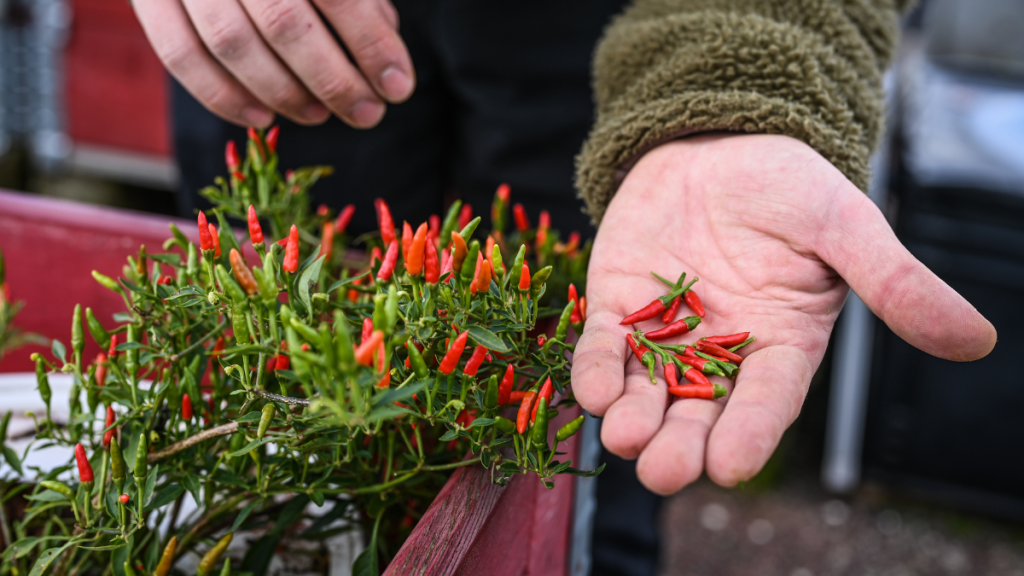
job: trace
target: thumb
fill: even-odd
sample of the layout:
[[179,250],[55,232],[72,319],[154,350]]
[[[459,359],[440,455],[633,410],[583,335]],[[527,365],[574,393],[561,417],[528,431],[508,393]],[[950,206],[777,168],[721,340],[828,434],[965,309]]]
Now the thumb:
[[934,356],[957,361],[969,361],[985,357],[996,344],[996,329],[973,306],[914,257],[899,241],[878,208],[862,193],[851,184],[847,183],[839,192],[830,215],[824,222],[816,247],[817,254],[841,276],[874,313],[899,336],[912,345]]

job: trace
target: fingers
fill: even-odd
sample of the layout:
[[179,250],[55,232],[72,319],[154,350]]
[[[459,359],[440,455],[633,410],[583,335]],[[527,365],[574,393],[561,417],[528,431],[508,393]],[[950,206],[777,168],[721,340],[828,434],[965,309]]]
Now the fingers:
[[722,411],[721,402],[697,399],[679,399],[673,401],[666,414],[661,428],[646,446],[637,461],[637,475],[642,484],[653,492],[663,495],[675,493],[699,478],[704,469],[705,459],[705,447],[711,427]]
[[820,257],[840,274],[873,312],[877,315],[898,335],[912,345],[932,355],[956,361],[968,361],[986,356],[996,344],[996,332],[993,326],[969,303],[922,264],[901,244],[876,206],[850,183],[847,188],[839,191],[831,214],[823,224],[816,250]]
[[784,432],[798,415],[815,369],[807,353],[794,346],[771,346],[754,352],[744,360],[735,385],[720,417],[711,429],[704,465],[710,478],[720,485],[729,487],[750,479],[761,470],[777,446]]
[[357,69],[351,64],[312,6],[304,0],[242,0],[242,4],[260,34],[278,56],[315,97],[348,124],[357,128],[368,128],[377,124],[384,115],[385,106]]
[[624,341],[627,328],[619,326],[614,314],[603,312],[596,312],[587,319],[586,327],[577,344],[573,357],[571,377],[575,397],[584,409],[597,416],[603,416],[611,405],[622,395],[624,387],[624,367],[628,355],[632,357]]
[[627,459],[637,458],[661,427],[668,400],[666,384],[660,381],[657,385],[651,383],[647,369],[633,357],[626,365],[625,384],[623,393],[606,411],[601,428],[601,440],[607,450],[620,457]]
[[262,39],[243,8],[234,0],[211,2],[204,0],[183,0],[185,8],[198,34],[211,53],[229,72],[258,98],[271,108],[300,123],[311,124],[322,122],[329,116],[328,110],[290,73]]
[[338,32],[357,63],[365,78],[369,80],[378,94],[390,102],[397,103],[406,100],[413,92],[415,81],[411,59],[404,43],[398,33],[397,14],[388,0],[315,0],[317,5]]
[[193,28],[185,11],[178,0],[140,0],[132,3],[136,14],[153,48],[170,73],[200,102],[214,113],[228,121],[247,126],[266,127],[273,119],[273,113],[210,56]]

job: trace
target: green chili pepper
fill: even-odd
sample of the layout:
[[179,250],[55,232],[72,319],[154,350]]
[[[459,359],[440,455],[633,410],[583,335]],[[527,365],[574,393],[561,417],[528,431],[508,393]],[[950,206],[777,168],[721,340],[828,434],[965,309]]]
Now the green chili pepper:
[[387,322],[386,310],[387,296],[386,294],[378,294],[374,296],[374,311],[372,317],[374,328],[383,330]]
[[219,281],[221,286],[232,302],[244,302],[246,299],[246,294],[234,279],[229,271],[227,271],[222,264],[218,264],[215,268],[215,272]]
[[375,327],[383,330],[386,335],[390,335],[393,331],[397,323],[398,317],[399,300],[396,285],[392,284],[389,288],[387,299],[385,303],[385,318],[386,322],[384,326],[375,325]]
[[137,576],[136,572],[131,566],[130,561],[124,561],[123,565],[125,576]]
[[230,576],[231,572],[231,557],[226,558],[222,568],[220,572],[220,576]]
[[[130,379],[134,380],[139,367],[139,353],[138,348],[133,348],[126,351],[125,356],[125,370]],[[137,329],[134,324],[129,324],[126,333],[126,343],[134,343],[138,341]]]
[[257,438],[263,438],[275,414],[275,407],[273,403],[268,403],[263,407],[258,429],[257,434]]
[[497,407],[499,395],[499,381],[497,375],[492,375],[489,379],[485,393],[484,400],[484,407],[487,409],[493,409]]
[[456,200],[451,206],[444,220],[441,231],[440,236],[443,242],[442,247],[448,243],[452,232],[455,231],[458,224],[458,217],[462,204],[461,200]]
[[[111,478],[116,482],[123,482],[126,477],[126,465],[120,445],[115,436],[112,440],[110,447],[111,468],[112,474]],[[119,492],[121,487],[118,486]]]
[[266,292],[261,286],[261,292],[264,302],[269,304],[277,301],[279,292],[279,288],[276,279],[276,262],[273,249],[264,256],[263,263],[263,270],[264,280],[266,284]]
[[505,433],[512,433],[516,431],[516,427],[515,423],[510,420],[506,418],[498,415],[495,419],[495,424],[497,428],[501,431]]
[[135,459],[135,466],[133,470],[133,474],[140,488],[143,484],[142,480],[144,480],[148,474],[148,452],[146,434],[145,432],[140,432],[139,441]]
[[94,270],[93,269],[92,275],[95,280],[103,286],[115,292],[123,294],[123,288],[113,279]]
[[234,533],[229,533],[221,538],[216,545],[209,550],[202,558],[199,563],[197,572],[198,576],[205,576],[210,573],[223,553],[231,542]]
[[335,310],[334,315],[334,344],[337,357],[341,370],[345,372],[350,372],[355,364],[351,335],[349,326],[344,314],[341,310]]
[[524,243],[520,248],[509,271],[508,277],[509,279],[509,286],[514,288],[518,285],[522,272],[522,267],[525,260],[526,246]]
[[97,319],[90,308],[85,309],[86,324],[94,340],[101,348],[105,349],[109,346],[110,334]]
[[12,416],[12,411],[7,411],[4,416],[2,422],[0,422],[0,444],[3,444],[6,440],[6,436],[9,423]]
[[546,266],[533,274],[531,280],[531,290],[535,292],[540,290],[540,289],[550,276],[553,270],[553,266]]
[[464,282],[469,282],[473,280],[475,273],[477,259],[480,251],[480,245],[478,241],[474,240],[469,246],[467,255],[461,270],[461,276]]
[[320,335],[316,330],[307,325],[298,318],[292,317],[289,323],[290,326],[294,328],[303,339],[312,344],[319,344],[320,340]]
[[652,384],[656,385],[657,381],[655,375],[656,358],[654,352],[648,351],[643,353],[641,359],[641,363],[646,366],[649,372],[649,377]]
[[575,301],[569,301],[563,310],[558,322],[554,338],[560,342],[565,342],[565,341],[570,323],[570,319],[575,306]]
[[422,355],[415,343],[410,341],[407,345],[408,352],[410,361],[410,365],[417,378],[424,379],[429,377],[430,370],[426,365]]
[[498,275],[499,277],[504,274],[502,266],[503,261],[501,251],[498,245],[496,243],[492,248],[491,258],[493,263],[494,269],[494,273]]
[[38,389],[41,397],[49,411],[50,402],[52,395],[51,388],[48,379],[45,362],[41,356],[35,353],[36,364],[35,369]]
[[232,328],[238,345],[250,344],[250,338],[246,313],[247,304],[243,301],[235,301],[232,306],[231,313]]
[[537,411],[531,432],[531,442],[536,446],[547,446],[548,421],[547,399],[541,396],[538,400]]
[[47,480],[40,482],[41,486],[59,493],[74,502],[75,500],[75,495],[71,488],[61,482]]
[[189,242],[188,244],[186,266],[186,274],[189,279],[198,283],[199,281],[198,274],[199,276],[198,252],[194,243]]
[[85,343],[82,322],[82,309],[81,304],[76,304],[73,313],[71,332],[71,343],[72,349],[78,358],[81,358],[84,348]]
[[472,236],[473,233],[481,222],[481,217],[478,216],[469,222],[459,233],[462,238],[468,242]]
[[563,442],[578,432],[584,423],[585,417],[581,415],[563,426],[556,432],[556,442]]

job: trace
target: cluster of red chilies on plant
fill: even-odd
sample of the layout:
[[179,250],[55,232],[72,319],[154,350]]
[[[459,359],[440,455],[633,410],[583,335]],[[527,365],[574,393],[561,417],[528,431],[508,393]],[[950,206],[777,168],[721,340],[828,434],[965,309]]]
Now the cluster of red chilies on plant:
[[[723,336],[704,337],[691,345],[658,344],[654,342],[686,334],[697,327],[706,313],[700,297],[691,289],[697,278],[685,284],[685,272],[673,283],[652,272],[655,277],[670,288],[669,293],[656,299],[645,307],[627,316],[621,321],[621,325],[630,325],[660,316],[666,327],[646,332],[640,330],[626,335],[626,342],[637,359],[647,368],[652,383],[657,384],[654,374],[657,358],[661,358],[669,393],[679,397],[689,398],[715,399],[727,394],[725,386],[711,382],[706,375],[713,375],[734,378],[743,358],[734,352],[756,340],[747,332]],[[683,300],[697,315],[673,321]],[[689,383],[681,386],[676,373],[677,366]]]

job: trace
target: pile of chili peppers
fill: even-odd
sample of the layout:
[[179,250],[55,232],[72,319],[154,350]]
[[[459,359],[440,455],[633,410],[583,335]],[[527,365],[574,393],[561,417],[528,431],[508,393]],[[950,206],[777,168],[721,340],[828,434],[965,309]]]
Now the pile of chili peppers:
[[[683,398],[717,399],[727,394],[726,387],[708,380],[707,374],[734,379],[744,358],[735,353],[755,340],[748,332],[722,336],[703,337],[692,344],[667,344],[655,342],[687,334],[699,325],[706,314],[702,301],[692,288],[698,279],[685,283],[687,275],[684,271],[674,283],[652,272],[653,276],[670,288],[669,292],[637,311],[628,315],[620,322],[623,326],[657,318],[667,326],[644,333],[643,329],[626,335],[626,343],[635,356],[648,370],[652,384],[658,384],[655,375],[657,362],[660,357],[669,394]],[[696,315],[674,320],[683,301]],[[676,372],[677,367],[688,383],[681,385]]]
[[[575,404],[569,385],[571,330],[583,331],[587,303],[580,290],[589,250],[574,233],[563,242],[543,212],[535,229],[506,184],[498,189],[491,208],[491,230],[485,235],[469,207],[455,201],[445,217],[428,216],[423,223],[395,222],[385,200],[375,201],[379,233],[354,250],[346,233],[355,208],[346,206],[336,216],[326,207],[310,210],[308,188],[331,170],[321,166],[278,173],[277,128],[265,134],[250,129],[244,160],[232,141],[224,154],[229,176],[203,191],[215,208],[197,214],[197,244],[174,225],[162,251],[139,249],[116,279],[94,271],[96,281],[125,300],[125,310],[111,318],[97,318],[89,307],[75,307],[69,349],[55,340],[50,357],[34,354],[38,385],[48,411],[38,422],[36,445],[74,445],[78,474],[53,469],[40,484],[23,486],[32,506],[14,525],[18,538],[2,557],[21,573],[95,573],[167,576],[183,555],[200,554],[199,575],[232,572],[230,561],[220,561],[234,532],[245,529],[257,534],[241,564],[246,572],[262,572],[284,534],[318,541],[340,530],[362,528],[370,543],[357,563],[372,574],[392,556],[454,468],[483,465],[499,485],[520,474],[538,475],[549,488],[557,474],[593,475],[560,458],[559,445],[581,429],[582,417],[548,431],[559,411]],[[50,420],[50,372],[72,374],[71,420],[63,424]],[[248,236],[235,235],[228,217],[247,223]],[[86,358],[88,336],[103,352]],[[185,500],[197,505],[193,512],[182,511]],[[310,502],[321,508],[317,515],[307,512]],[[554,331],[540,334],[555,316]],[[53,514],[69,506],[74,516]]]

